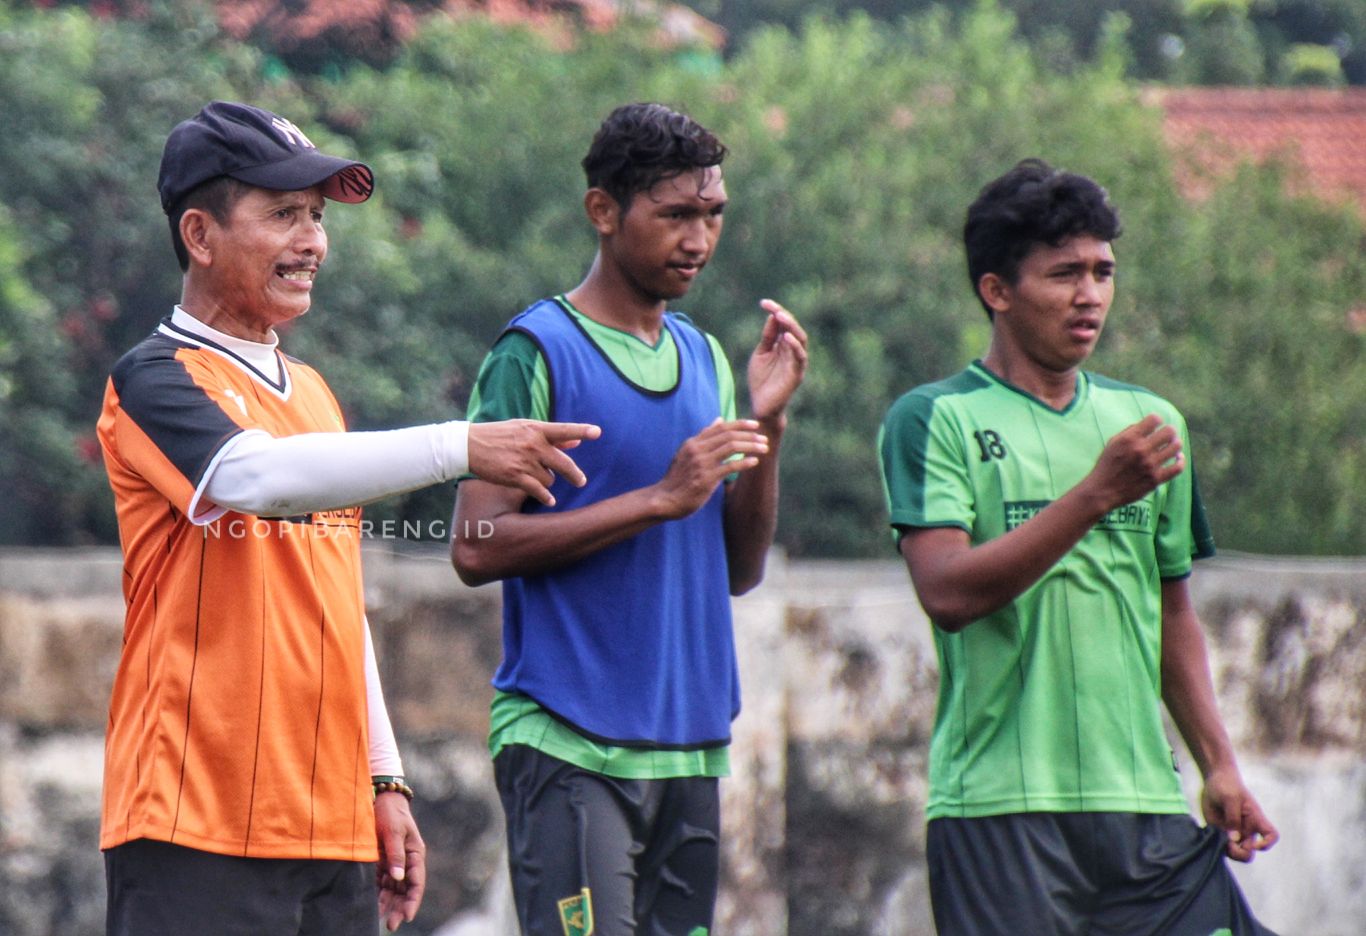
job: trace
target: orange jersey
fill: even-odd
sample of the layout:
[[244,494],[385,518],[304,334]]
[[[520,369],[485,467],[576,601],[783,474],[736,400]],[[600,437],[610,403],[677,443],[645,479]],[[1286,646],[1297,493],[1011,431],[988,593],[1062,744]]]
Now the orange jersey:
[[179,329],[169,319],[117,363],[107,387],[98,433],[115,500],[124,558],[125,634],[112,696],[106,744],[101,848],[147,837],[210,852],[264,858],[304,858],[372,861],[377,858],[368,752],[359,508],[290,518],[263,518],[198,506],[197,490],[227,441],[245,430],[261,430],[277,436],[344,429],[340,409],[322,378],[312,369],[277,352],[278,373],[263,374],[225,348]]

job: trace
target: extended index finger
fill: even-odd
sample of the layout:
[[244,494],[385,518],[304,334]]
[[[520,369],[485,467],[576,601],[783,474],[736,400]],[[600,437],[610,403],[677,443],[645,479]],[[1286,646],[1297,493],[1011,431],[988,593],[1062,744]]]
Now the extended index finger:
[[549,442],[556,445],[560,445],[564,443],[595,439],[601,435],[601,428],[593,424],[550,422],[538,422],[537,426]]

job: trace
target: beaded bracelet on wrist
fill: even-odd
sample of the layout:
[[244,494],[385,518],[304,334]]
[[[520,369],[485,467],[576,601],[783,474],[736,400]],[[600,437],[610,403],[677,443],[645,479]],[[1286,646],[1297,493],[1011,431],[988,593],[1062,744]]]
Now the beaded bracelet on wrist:
[[374,796],[378,797],[381,793],[396,792],[401,794],[410,801],[414,798],[414,792],[411,787],[407,785],[403,777],[391,776],[373,776],[372,780]]

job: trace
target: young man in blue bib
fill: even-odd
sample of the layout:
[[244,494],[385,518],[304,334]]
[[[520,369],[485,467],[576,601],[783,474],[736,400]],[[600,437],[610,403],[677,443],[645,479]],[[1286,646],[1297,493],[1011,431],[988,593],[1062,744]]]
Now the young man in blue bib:
[[476,479],[461,481],[453,529],[485,534],[453,538],[453,565],[467,584],[504,580],[504,657],[494,679],[490,745],[506,817],[514,898],[524,934],[701,936],[711,929],[719,865],[719,777],[727,774],[730,725],[740,705],[729,599],[758,585],[776,525],[778,456],[789,400],[806,373],[806,335],[790,312],[768,299],[760,303],[767,314],[747,375],[753,418],[737,419],[733,377],[718,342],[667,305],[684,296],[717,247],[727,198],[721,170],[726,147],[692,119],[656,103],[620,106],[602,123],[582,164],[587,177],[586,214],[599,235],[599,249],[585,280],[566,294],[538,302],[512,320],[482,366],[470,407],[472,422],[539,413],[600,425],[601,439],[574,453],[589,482],[581,489],[546,478],[556,502],[548,507]]
[[[941,678],[930,756],[927,858],[935,921],[944,936],[1123,934],[1127,936],[1265,936],[1231,877],[1224,855],[1247,862],[1278,835],[1245,784],[1215,703],[1204,638],[1187,586],[1193,559],[1213,554],[1180,412],[1157,394],[1082,370],[1102,331],[1114,292],[1119,218],[1096,182],[1028,159],[985,187],[968,211],[964,235],[970,280],[993,325],[988,354],[954,377],[912,390],[890,407],[879,447],[894,531],[922,605],[933,623]],[[1163,724],[1163,703],[1202,773],[1204,829],[1191,819]]]

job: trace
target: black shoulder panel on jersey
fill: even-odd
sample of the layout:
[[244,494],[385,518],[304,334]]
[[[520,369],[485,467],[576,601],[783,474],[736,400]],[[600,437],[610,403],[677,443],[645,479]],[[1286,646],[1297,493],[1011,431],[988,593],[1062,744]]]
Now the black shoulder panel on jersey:
[[126,353],[114,367],[111,378],[122,409],[192,485],[198,486],[207,467],[223,444],[242,430],[194,380],[176,356],[178,351],[192,347],[160,334],[154,334]]

